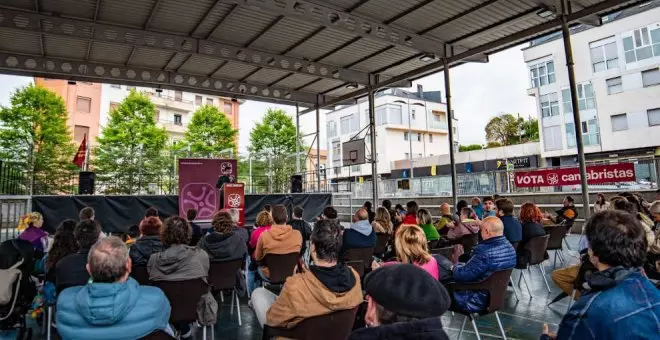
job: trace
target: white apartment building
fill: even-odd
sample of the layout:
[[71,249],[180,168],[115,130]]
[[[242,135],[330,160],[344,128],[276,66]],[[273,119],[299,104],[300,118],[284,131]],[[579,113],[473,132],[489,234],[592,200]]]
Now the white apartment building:
[[[383,178],[390,178],[392,161],[411,159],[410,149],[412,145],[412,159],[449,153],[447,110],[446,104],[441,102],[441,92],[409,92],[398,89],[387,89],[377,93],[375,99],[377,150],[377,173]],[[367,136],[369,121],[369,107],[367,99],[361,99],[357,104],[343,107],[326,114],[326,129],[328,156],[326,167],[326,177],[331,180],[337,180],[361,177],[371,177],[372,173],[370,162],[371,148],[369,138],[365,139],[367,160],[366,164],[343,167],[342,161],[342,144],[348,141],[362,131],[359,138]],[[458,145],[457,124],[454,124],[455,145]]]
[[[218,107],[221,111],[225,113],[235,129],[238,129],[238,116],[240,101],[233,100],[223,97],[206,95],[165,89],[159,90],[152,88],[139,87],[111,84],[102,84],[101,101],[101,126],[106,126],[110,110],[117,105],[128,95],[130,90],[134,88],[138,91],[146,93],[150,98],[156,107],[156,121],[159,126],[165,128],[169,135],[172,141],[177,141],[182,139],[194,112],[202,105],[213,105]],[[238,136],[235,141],[238,143]]]
[[[581,122],[586,157],[589,162],[629,159],[636,160],[655,157],[660,141],[660,1],[650,1],[641,5],[604,17],[602,25],[597,27],[579,26],[572,28],[571,36]],[[529,95],[536,97],[541,135],[541,156],[551,166],[575,164],[577,151],[564,49],[561,32],[535,40],[530,47],[524,49],[524,58],[529,69],[530,81]]]

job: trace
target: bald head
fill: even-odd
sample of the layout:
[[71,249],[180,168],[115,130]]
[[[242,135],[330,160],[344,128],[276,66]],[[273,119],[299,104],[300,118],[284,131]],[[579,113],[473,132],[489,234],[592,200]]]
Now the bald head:
[[365,208],[361,208],[357,210],[356,214],[357,220],[368,220],[368,213],[366,209]]
[[128,253],[128,249],[120,238],[112,236],[101,239],[90,249],[87,266],[87,270],[94,282],[111,283],[118,282],[122,282],[126,280],[130,272],[131,262]]
[[502,236],[504,227],[502,222],[499,217],[491,216],[486,218],[482,221],[481,230],[482,239],[486,240],[495,237]]

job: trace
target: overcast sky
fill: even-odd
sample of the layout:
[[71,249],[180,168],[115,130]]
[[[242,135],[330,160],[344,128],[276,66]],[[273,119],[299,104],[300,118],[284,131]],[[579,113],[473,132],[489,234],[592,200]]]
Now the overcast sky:
[[[453,108],[459,121],[459,138],[461,144],[485,144],[485,126],[489,119],[503,112],[518,113],[524,117],[536,115],[535,100],[526,94],[526,90],[529,86],[528,73],[521,50],[521,45],[490,56],[490,62],[485,64],[473,63],[456,67],[450,70]],[[247,101],[240,107],[239,140],[239,147],[242,152],[246,151],[249,143],[249,135],[256,122],[260,121],[269,107],[283,109],[293,117],[295,116],[295,107],[251,101]],[[8,105],[10,94],[14,88],[26,85],[31,82],[31,78],[5,75],[0,75],[0,105]],[[416,88],[417,83],[422,84],[425,91],[440,90],[444,94],[444,75],[440,73],[418,80],[411,90]],[[311,113],[301,117],[301,127],[304,133],[314,132],[315,126],[315,115]],[[325,119],[322,113],[321,122],[321,148],[325,150]],[[309,146],[312,137],[305,140]]]

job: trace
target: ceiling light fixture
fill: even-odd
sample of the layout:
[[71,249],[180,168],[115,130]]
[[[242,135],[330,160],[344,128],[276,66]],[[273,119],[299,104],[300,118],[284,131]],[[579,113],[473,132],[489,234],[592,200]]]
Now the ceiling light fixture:
[[551,18],[555,16],[555,13],[548,9],[543,9],[537,13],[538,16],[544,19],[546,19]]
[[346,85],[346,88],[349,89],[356,89],[358,88],[358,84],[356,83],[350,83]]
[[430,62],[434,60],[436,60],[436,56],[434,54],[430,53],[427,53],[423,55],[419,58],[420,61],[425,62]]

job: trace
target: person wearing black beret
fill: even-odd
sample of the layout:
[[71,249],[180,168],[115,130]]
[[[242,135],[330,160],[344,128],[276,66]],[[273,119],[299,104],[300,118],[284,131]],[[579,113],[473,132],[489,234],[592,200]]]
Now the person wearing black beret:
[[444,340],[450,339],[442,328],[441,315],[449,308],[451,300],[447,291],[441,284],[424,270],[414,265],[408,264],[395,264],[378,268],[366,276],[364,284],[368,303],[365,318],[367,327],[354,331],[348,339],[353,340],[388,339]]

